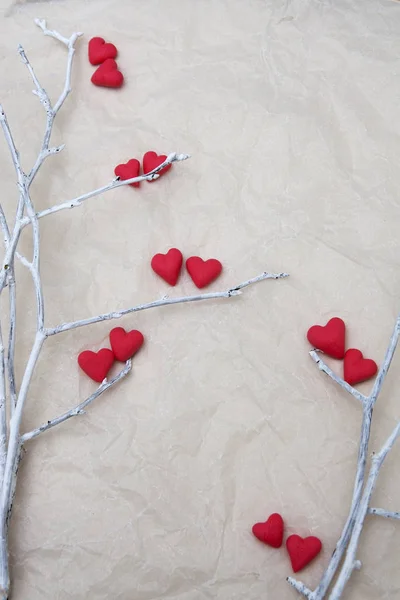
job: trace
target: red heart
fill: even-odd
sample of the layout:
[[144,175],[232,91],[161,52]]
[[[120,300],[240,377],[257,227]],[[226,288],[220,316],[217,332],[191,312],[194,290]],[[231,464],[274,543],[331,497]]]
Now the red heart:
[[310,328],[307,333],[307,338],[311,345],[332,357],[338,359],[343,359],[345,352],[345,324],[342,319],[336,317],[331,319],[330,319],[326,326],[315,325]]
[[312,536],[304,538],[297,535],[292,535],[287,538],[286,545],[291,562],[292,568],[295,573],[301,570],[305,567],[318,555],[322,548],[322,542],[316,537]]
[[116,61],[110,58],[105,60],[105,62],[99,66],[93,74],[91,78],[92,83],[97,86],[113,88],[118,88],[122,86],[124,79],[123,75],[118,69]]
[[141,347],[144,341],[144,338],[141,332],[137,330],[133,330],[127,333],[124,328],[118,327],[111,330],[110,335],[110,342],[116,361],[124,362],[133,357]]
[[165,254],[156,254],[151,261],[151,266],[154,272],[172,286],[175,286],[178,280],[182,265],[183,259],[182,253],[177,248],[172,248]]
[[270,516],[266,522],[262,523],[257,523],[253,526],[252,531],[255,537],[262,542],[272,547],[277,548],[281,547],[283,539],[284,527],[284,523],[281,514],[275,513]]
[[199,257],[195,256],[187,259],[186,263],[186,267],[195,285],[200,289],[206,286],[216,279],[220,274],[222,270],[222,264],[216,259],[210,259],[206,261],[203,260]]
[[110,43],[105,43],[104,39],[100,37],[94,37],[89,41],[88,46],[88,52],[89,62],[93,65],[98,65],[102,63],[109,58],[114,59],[117,55],[118,52],[116,46]]
[[[144,174],[147,174],[156,168],[166,160],[167,155],[157,155],[157,153],[153,151],[149,151],[144,154],[143,159],[143,170]],[[158,175],[161,175],[165,173],[173,166],[170,163],[158,172]],[[156,180],[147,180],[151,182]]]
[[114,353],[109,349],[102,349],[98,352],[86,351],[81,352],[78,357],[78,363],[80,367],[90,378],[99,383],[101,383],[106,377],[114,362]]
[[362,352],[357,349],[350,349],[346,351],[344,358],[344,380],[350,385],[354,385],[370,379],[376,375],[378,368],[376,363],[371,359],[364,359]]
[[[115,167],[114,171],[115,175],[119,177],[122,181],[133,178],[139,176],[140,172],[140,162],[136,159],[131,159],[126,163],[122,163]],[[135,182],[135,183],[128,184],[133,187],[139,187],[141,182]]]

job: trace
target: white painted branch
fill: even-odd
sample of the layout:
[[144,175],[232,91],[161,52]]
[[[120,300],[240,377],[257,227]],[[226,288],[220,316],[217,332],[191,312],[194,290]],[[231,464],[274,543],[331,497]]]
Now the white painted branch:
[[19,50],[24,63],[26,64],[29,71],[35,84],[36,88],[35,92],[46,109],[47,117],[46,128],[41,149],[38,155],[37,159],[28,176],[28,188],[29,188],[41,165],[47,157],[60,152],[66,146],[62,145],[54,148],[49,148],[49,144],[53,125],[55,117],[71,91],[71,82],[72,66],[75,49],[75,44],[78,38],[84,34],[80,33],[73,33],[70,38],[65,38],[55,31],[46,29],[46,21],[35,18],[35,23],[41,28],[44,34],[57,39],[67,46],[68,52],[67,64],[65,81],[63,90],[53,108],[47,93],[38,80],[31,65],[24,52],[22,46],[19,46]]
[[[328,566],[321,579],[320,583],[309,598],[312,600],[322,600],[325,596],[331,584],[345,552],[353,531],[354,526],[359,509],[362,496],[362,492],[365,479],[365,473],[372,418],[373,408],[376,402],[388,371],[398,343],[400,332],[400,314],[397,318],[386,352],[384,360],[378,372],[371,394],[367,397],[362,397],[363,407],[363,416],[357,465],[352,501],[349,514]],[[297,591],[301,591],[302,582],[290,578],[289,584],[294,585],[295,582],[299,587]],[[317,355],[311,357],[317,362],[321,358]],[[338,381],[336,382],[347,390],[345,391],[350,391]],[[331,378],[336,381],[335,377]]]
[[365,396],[334,373],[322,359],[316,350],[309,351],[311,357],[317,365],[320,371],[324,372],[326,374],[334,381],[359,401],[363,404],[368,398]]
[[84,326],[93,324],[102,321],[120,318],[127,314],[152,308],[175,304],[222,298],[228,298],[242,294],[240,290],[254,283],[267,279],[277,279],[289,276],[285,273],[274,274],[265,272],[260,275],[227,290],[222,292],[213,292],[191,296],[174,298],[165,297],[159,300],[144,304],[139,305],[116,312],[112,312],[73,322],[61,324],[54,328],[48,328],[44,331],[46,336],[50,336]]
[[368,510],[368,514],[374,515],[386,518],[390,518],[392,519],[399,520],[400,518],[400,512],[391,511],[387,511],[383,509],[379,508],[369,508]]
[[365,518],[368,512],[368,508],[373,491],[381,468],[387,455],[390,451],[400,433],[400,421],[379,452],[379,453],[373,456],[370,471],[361,502],[357,512],[350,540],[348,545],[344,562],[330,596],[330,600],[340,600],[345,587],[350,578],[352,573],[357,566],[356,554],[360,537],[364,524]]
[[17,457],[20,450],[19,434],[21,421],[24,407],[29,387],[37,361],[45,339],[44,333],[37,332],[23,377],[17,402],[13,416],[10,421],[10,426],[9,443],[3,481],[0,496],[0,593],[4,589],[4,598],[7,599],[10,582],[9,579],[8,556],[8,550],[7,546],[8,538],[8,526],[10,502],[12,498],[13,482]]
[[6,459],[7,441],[7,425],[6,402],[6,388],[5,367],[4,348],[1,323],[0,321],[0,482],[2,480],[4,473]]
[[[12,416],[16,401],[15,376],[14,365],[15,343],[16,308],[16,295],[14,269],[13,259],[7,271],[7,278],[9,290],[9,332],[8,341],[7,364],[7,368],[9,384],[10,400],[10,413]],[[5,250],[7,249],[10,241],[10,232],[2,206],[0,204],[0,223],[3,233]],[[3,410],[6,411],[6,405],[5,403]]]
[[395,352],[398,344],[400,333],[400,314],[396,320],[395,324],[385,355],[384,360],[381,366],[378,371],[371,394],[370,394],[369,398],[372,405],[375,405],[385,379],[389,369]]
[[60,96],[54,107],[54,112],[56,115],[71,91],[71,82],[72,66],[73,58],[75,51],[74,45],[76,41],[79,37],[83,35],[82,33],[74,33],[71,37],[69,41],[68,48],[68,56],[67,63],[66,78],[63,91]]
[[38,80],[34,71],[25,53],[24,49],[20,43],[18,46],[18,51],[20,55],[22,61],[26,66],[31,76],[35,86],[34,94],[38,96],[45,109],[47,113],[52,113],[52,109],[51,102],[47,93]]
[[[20,198],[17,211],[17,217],[22,216],[23,204],[22,195],[25,183],[26,176],[21,167],[19,159],[19,154],[16,148],[3,107],[0,104],[0,121],[6,141],[10,151],[11,156],[18,179],[18,185],[20,192]],[[3,291],[10,268],[13,268],[15,251],[18,243],[22,227],[19,219],[17,218],[13,232],[6,247],[5,255],[3,261],[3,265],[0,272],[0,293]],[[2,221],[3,227],[5,222],[5,216]]]
[[[6,385],[5,360],[5,352],[2,333],[2,325],[0,319],[0,482],[3,476],[6,458],[7,444],[7,408]],[[5,250],[9,243],[9,230],[5,215],[2,207],[0,204],[0,223],[3,233]]]
[[7,364],[10,399],[10,415],[13,415],[16,403],[16,395],[15,372],[14,364],[15,348],[16,320],[16,288],[14,274],[14,267],[12,266],[9,271],[8,281],[9,283],[9,334],[8,341]]
[[[171,153],[167,157],[165,161],[146,175],[143,175],[123,181],[118,178],[116,178],[106,185],[86,193],[71,200],[58,205],[55,205],[38,213],[37,216],[39,219],[62,210],[69,209],[79,206],[86,200],[111,190],[137,182],[155,179],[159,171],[160,171],[166,166],[175,162],[179,162],[190,158],[190,156],[186,154]],[[22,221],[22,228],[29,224],[29,219],[25,217]]]
[[83,34],[82,32],[76,33],[71,36],[71,38],[66,38],[56,31],[54,30],[49,30],[47,27],[46,20],[37,18],[33,20],[37,26],[42,30],[45,36],[49,36],[60,41],[69,48],[71,44],[71,40],[74,36],[76,40],[76,38],[82,36]]
[[286,579],[289,584],[300,593],[305,597],[309,599],[309,600],[313,600],[314,596],[314,593],[301,582],[292,577],[287,577]]
[[39,427],[21,436],[20,440],[22,444],[37,437],[42,433],[58,425],[75,416],[81,415],[85,413],[84,409],[107,390],[124,378],[131,371],[131,360],[127,360],[125,366],[114,378],[109,381],[105,379],[95,392],[82,402],[70,410],[56,418],[43,424]]
[[8,122],[5,112],[1,104],[0,107],[0,121],[7,144],[9,148],[12,160],[18,179],[18,184],[21,185],[24,181],[25,175],[22,169],[19,159],[19,154],[16,147]]

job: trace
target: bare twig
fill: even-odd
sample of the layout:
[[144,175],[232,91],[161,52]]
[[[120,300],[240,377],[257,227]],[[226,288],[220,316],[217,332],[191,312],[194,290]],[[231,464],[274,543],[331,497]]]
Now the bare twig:
[[364,403],[368,398],[365,396],[334,373],[322,359],[316,350],[312,350],[309,354],[314,361],[317,365],[320,371],[324,372],[326,374],[334,381],[349,393],[355,397],[359,402]]
[[230,298],[241,294],[241,289],[260,281],[267,279],[277,279],[287,277],[286,273],[273,274],[265,272],[258,276],[222,292],[214,292],[185,297],[171,298],[165,298],[145,304],[138,305],[121,311],[107,313],[86,319],[62,324],[54,328],[49,328],[45,330],[45,335],[50,336],[84,326],[103,321],[120,318],[130,313],[137,312],[148,309],[158,307],[175,304],[223,298]]
[[400,518],[400,512],[391,511],[387,511],[383,509],[379,508],[369,508],[368,510],[368,514],[379,516],[386,518],[390,518],[392,519],[399,520]]
[[6,391],[5,365],[3,340],[1,324],[0,322],[0,482],[2,480],[4,473],[6,459],[7,439]]
[[97,390],[85,400],[70,410],[56,418],[43,424],[39,427],[21,436],[20,440],[22,445],[38,436],[42,433],[58,425],[75,416],[84,414],[84,409],[107,390],[124,378],[131,371],[131,360],[128,360],[124,368],[112,379],[110,381],[104,380]]

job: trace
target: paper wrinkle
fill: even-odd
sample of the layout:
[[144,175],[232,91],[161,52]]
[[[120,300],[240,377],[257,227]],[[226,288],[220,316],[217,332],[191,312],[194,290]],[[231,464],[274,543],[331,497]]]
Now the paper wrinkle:
[[[164,297],[198,293],[185,270],[173,290],[154,275],[149,266],[152,255],[177,246],[187,257],[219,258],[225,270],[209,291],[225,290],[264,271],[289,271],[288,280],[262,282],[235,298],[154,309],[57,336],[46,341],[22,421],[24,432],[76,405],[94,391],[95,385],[79,372],[75,358],[81,350],[109,347],[108,334],[113,325],[142,331],[147,341],[134,360],[131,374],[87,409],[87,414],[72,419],[30,443],[22,461],[11,531],[12,600],[129,600],[258,600],[264,597],[288,600],[296,596],[284,579],[291,574],[287,553],[262,546],[251,536],[251,526],[276,511],[284,516],[287,534],[320,535],[324,545],[322,556],[300,576],[310,588],[316,586],[338,539],[350,506],[361,419],[361,407],[324,376],[310,359],[305,334],[308,327],[340,315],[348,325],[347,346],[358,348],[380,363],[400,304],[399,212],[399,2],[338,0],[333,4],[310,0],[183,2],[103,0],[32,3],[0,1],[2,32],[0,43],[1,98],[25,167],[36,159],[45,117],[14,48],[21,42],[51,99],[62,89],[67,54],[61,44],[43,36],[31,20],[42,16],[65,36],[82,29],[73,72],[73,92],[57,120],[51,143],[67,145],[60,155],[49,157],[31,189],[37,210],[109,183],[115,165],[149,151],[190,153],[193,157],[150,185],[119,189],[41,221],[43,282],[48,327]],[[358,555],[364,568],[353,576],[346,593],[346,600],[398,598],[400,533],[396,523],[372,517],[367,520]],[[127,85],[117,91],[92,87],[86,44],[96,34],[116,44]],[[34,296],[27,271],[17,264],[18,293],[17,378],[20,382],[33,337]],[[395,358],[374,415],[371,450],[377,450],[398,419],[399,357]],[[372,503],[388,510],[400,510],[400,485],[396,477],[400,445],[394,448],[380,477]],[[15,177],[5,143],[0,141],[3,200],[9,219],[16,207]],[[29,255],[32,240],[27,229],[21,247]],[[359,387],[364,394],[371,389],[369,382]],[[339,362],[327,361],[340,374]]]

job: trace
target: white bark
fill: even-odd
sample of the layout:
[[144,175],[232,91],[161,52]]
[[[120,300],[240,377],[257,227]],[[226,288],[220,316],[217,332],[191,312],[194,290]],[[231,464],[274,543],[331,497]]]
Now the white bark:
[[379,508],[369,508],[368,511],[369,514],[379,516],[386,518],[391,518],[396,520],[400,519],[400,512],[392,511],[387,511],[383,509]]
[[105,379],[94,393],[92,394],[85,400],[73,408],[59,416],[45,423],[31,431],[24,434],[19,438],[22,445],[38,436],[48,430],[64,422],[72,417],[85,414],[85,408],[101,395],[125,377],[131,370],[131,360],[127,360],[125,366],[114,378],[109,381]]
[[73,322],[65,323],[59,325],[53,328],[47,328],[45,331],[46,336],[50,336],[84,326],[93,324],[102,321],[120,318],[130,313],[137,312],[144,310],[168,305],[214,299],[229,298],[240,295],[243,288],[266,279],[278,279],[288,277],[288,273],[269,273],[265,272],[257,276],[225,291],[219,292],[213,292],[191,296],[173,298],[163,297],[162,299],[128,308],[123,310],[103,314],[93,317]]

